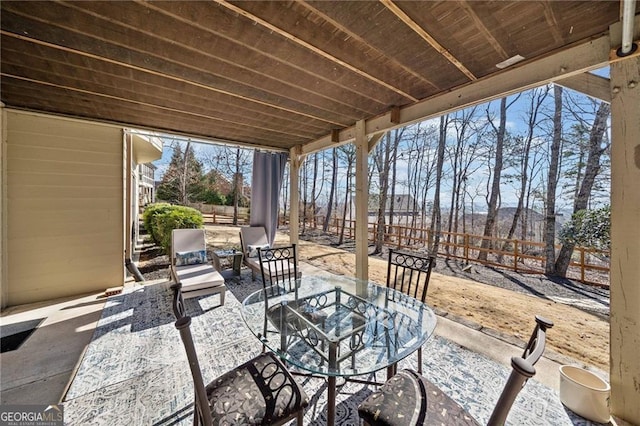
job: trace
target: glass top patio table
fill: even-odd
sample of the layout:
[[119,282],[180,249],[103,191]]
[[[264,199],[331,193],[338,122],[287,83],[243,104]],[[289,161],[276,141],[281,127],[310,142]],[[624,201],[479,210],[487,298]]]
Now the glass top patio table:
[[305,370],[334,378],[368,374],[393,365],[418,349],[433,333],[436,323],[436,315],[427,305],[403,293],[371,283],[337,275],[304,276],[296,281],[295,290],[287,292],[281,289],[273,296],[269,295],[265,305],[265,290],[256,291],[243,301],[242,314],[248,327],[264,345],[291,364]]

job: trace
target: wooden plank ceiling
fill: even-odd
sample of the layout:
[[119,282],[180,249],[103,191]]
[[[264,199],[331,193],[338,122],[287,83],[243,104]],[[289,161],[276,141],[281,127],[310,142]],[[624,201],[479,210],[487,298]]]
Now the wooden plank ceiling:
[[1,98],[6,106],[93,119],[192,136],[286,149],[322,138],[334,131],[352,126],[356,121],[382,114],[397,106],[406,106],[501,72],[495,65],[518,54],[530,61],[607,32],[609,25],[619,20],[619,1],[299,1],[163,1],[155,2],[133,1],[59,1],[1,1]]

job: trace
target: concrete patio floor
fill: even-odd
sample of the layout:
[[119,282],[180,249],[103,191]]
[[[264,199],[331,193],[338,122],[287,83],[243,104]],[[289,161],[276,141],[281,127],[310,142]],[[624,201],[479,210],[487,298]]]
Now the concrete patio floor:
[[[46,318],[19,349],[2,354],[1,369],[1,404],[43,404],[58,403],[63,397],[87,346],[91,341],[106,300],[101,294],[91,294],[80,297],[64,299],[43,303],[13,307],[2,312],[2,325],[15,324],[34,319]],[[460,346],[462,350],[501,365],[508,371],[511,356],[521,355],[521,348],[484,332],[444,317],[438,317],[438,325],[435,333],[447,341]],[[537,374],[530,383],[535,381],[557,397],[560,363],[545,357],[536,365]],[[572,417],[562,424],[591,424],[587,421]],[[302,273],[313,273],[314,266],[301,265]],[[161,282],[146,283],[146,285],[162,285]],[[491,386],[501,388],[502,382]],[[129,287],[141,287],[130,282]],[[438,366],[432,365],[432,370],[436,371]],[[493,407],[483,407],[490,411]],[[124,418],[122,424],[128,424]],[[534,421],[529,424],[539,424]]]
[[0,362],[1,404],[57,404],[63,394],[75,368],[92,337],[106,300],[101,293],[97,293],[37,303],[11,307],[3,311],[0,317],[3,333],[9,327],[20,327],[20,324],[33,320],[44,319],[31,336],[16,350],[3,353]]

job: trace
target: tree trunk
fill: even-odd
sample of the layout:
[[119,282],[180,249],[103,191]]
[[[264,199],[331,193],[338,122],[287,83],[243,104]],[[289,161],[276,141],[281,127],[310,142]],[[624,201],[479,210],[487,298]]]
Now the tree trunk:
[[311,222],[314,229],[317,227],[316,220],[316,187],[318,171],[318,154],[314,152],[313,163],[312,189],[311,192]]
[[323,232],[327,232],[331,218],[332,214],[332,210],[334,201],[335,191],[337,183],[338,159],[336,148],[332,148],[332,176],[330,189],[328,203],[327,212],[323,226]]
[[[503,153],[504,141],[506,130],[506,97],[501,99],[500,108],[500,122],[496,137],[496,150],[495,161],[491,191],[488,207],[487,216],[483,233],[483,237],[492,237],[494,231],[497,214],[497,209],[500,192],[500,183],[503,165]],[[481,243],[481,249],[479,252],[478,259],[483,261],[487,260],[488,249],[491,244],[491,239],[483,239]]]
[[[602,154],[606,148],[602,148],[603,137],[607,127],[607,121],[610,111],[610,104],[601,101],[591,129],[589,140],[589,150],[583,178],[578,194],[574,201],[573,213],[586,209],[589,201],[594,183],[600,169],[600,161]],[[555,271],[557,275],[565,277],[575,247],[575,243],[568,243],[562,245],[555,264]]]
[[282,225],[285,225],[287,216],[288,203],[289,197],[290,168],[286,168],[284,177],[283,182],[285,183],[283,187],[283,195],[282,199],[283,203],[283,216]]
[[395,195],[396,180],[397,164],[397,157],[398,143],[402,133],[399,133],[400,131],[396,129],[394,132],[394,139],[396,142],[393,147],[392,151],[391,160],[391,168],[390,197],[389,214],[390,232],[394,225]]
[[375,246],[372,254],[381,254],[384,242],[385,228],[386,221],[385,219],[386,205],[388,197],[389,183],[390,160],[391,148],[391,135],[389,131],[384,137],[384,141],[378,145],[374,159],[378,168],[379,186],[377,221],[377,228],[375,238]]
[[441,218],[440,199],[441,185],[443,170],[444,159],[446,139],[446,132],[448,125],[448,115],[440,117],[440,122],[436,167],[436,177],[431,224],[431,231],[432,241],[430,249],[432,255],[437,255],[439,246],[441,227]]
[[306,231],[308,198],[307,197],[308,180],[308,176],[307,172],[308,164],[305,157],[305,160],[302,166],[302,177],[301,181],[302,189],[302,202],[303,206],[302,213],[302,229],[301,231],[303,235]]
[[[506,237],[507,240],[511,240],[515,233],[518,222],[521,218],[525,202],[525,198],[528,194],[527,189],[529,185],[528,181],[529,177],[529,163],[531,150],[531,146],[533,141],[535,128],[538,125],[537,120],[538,112],[546,96],[547,91],[544,89],[537,89],[531,92],[530,108],[528,118],[528,123],[527,135],[522,152],[520,186],[520,192],[518,198],[518,202],[510,228]],[[521,228],[526,229],[526,214],[522,221],[521,225],[524,224]],[[505,242],[502,251],[506,251],[505,249],[509,242]],[[500,254],[498,263],[501,263],[503,255]],[[526,239],[523,235],[522,239]]]
[[239,203],[241,187],[241,182],[239,186],[240,164],[240,147],[236,151],[235,163],[234,184],[234,194],[233,217],[233,225],[238,225],[238,217]]
[[549,275],[555,275],[555,239],[556,217],[555,205],[557,186],[559,175],[559,161],[562,138],[562,109],[563,103],[562,99],[563,91],[562,87],[554,84],[554,103],[555,107],[554,116],[554,127],[552,143],[550,151],[550,161],[547,182],[545,225],[544,239],[545,241],[545,273]]
[[187,187],[188,187],[189,163],[189,154],[191,142],[192,141],[188,140],[186,146],[184,153],[183,166],[183,170],[182,177],[180,185],[181,197],[181,201],[182,205],[187,205],[188,203]]

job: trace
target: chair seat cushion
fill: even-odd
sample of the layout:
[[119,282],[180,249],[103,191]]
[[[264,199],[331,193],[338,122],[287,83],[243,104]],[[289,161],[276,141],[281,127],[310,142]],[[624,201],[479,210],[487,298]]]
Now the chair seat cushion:
[[207,396],[209,400],[214,424],[255,425],[268,425],[290,416],[301,408],[306,407],[309,402],[308,396],[273,353],[269,352],[260,355],[246,363],[222,375],[207,386]]
[[465,411],[461,406],[428,380],[412,370],[401,370],[384,384],[379,390],[368,397],[358,408],[359,416],[372,426],[377,425],[395,426],[402,425],[465,425],[479,426],[478,422]]
[[224,285],[224,277],[209,264],[199,264],[197,265],[191,265],[175,267],[175,279],[182,284],[182,291],[185,292]]

